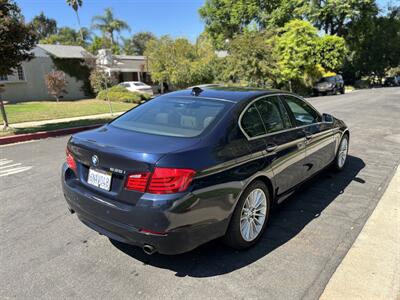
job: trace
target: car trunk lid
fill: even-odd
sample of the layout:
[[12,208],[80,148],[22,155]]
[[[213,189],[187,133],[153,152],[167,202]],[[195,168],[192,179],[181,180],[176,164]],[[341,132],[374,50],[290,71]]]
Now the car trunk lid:
[[[148,172],[152,172],[158,160],[166,154],[182,150],[191,147],[199,142],[200,138],[184,138],[170,137],[139,133],[107,125],[100,128],[75,135],[71,138],[68,147],[78,164],[78,175],[80,184],[98,196],[102,196],[115,201],[119,201],[134,204],[139,200],[143,193],[137,191],[125,189],[125,183],[129,174],[136,174]],[[91,168],[95,170],[106,172],[112,176],[110,190],[104,190],[88,183],[88,175]]]

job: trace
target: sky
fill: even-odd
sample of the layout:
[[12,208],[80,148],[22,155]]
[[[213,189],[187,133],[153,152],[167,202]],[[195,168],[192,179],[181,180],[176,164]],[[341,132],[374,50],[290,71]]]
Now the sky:
[[[126,37],[138,31],[150,31],[154,33],[158,36],[168,34],[174,37],[185,37],[194,42],[198,36],[204,29],[204,24],[199,17],[198,10],[206,0],[83,0],[83,5],[79,11],[82,26],[90,28],[92,17],[96,15],[102,15],[105,8],[110,7],[113,9],[115,17],[123,20],[127,22],[131,28],[131,32],[122,32],[122,35]],[[45,15],[54,19],[58,22],[58,27],[67,26],[78,29],[75,12],[67,5],[65,0],[15,0],[21,8],[27,22],[44,10]],[[386,6],[388,2],[396,3],[400,0],[377,0],[380,7]]]
[[[194,42],[197,37],[204,29],[204,25],[199,16],[198,10],[203,4],[205,0],[83,0],[83,5],[79,11],[82,26],[86,27],[90,27],[92,17],[96,15],[102,15],[105,8],[111,7],[116,18],[121,19],[127,22],[131,28],[131,33],[127,32],[122,32],[122,36],[128,36],[138,31],[150,31],[154,33],[158,36],[168,34],[174,37],[186,37]],[[71,7],[68,7],[65,0],[15,0],[21,9],[26,21],[30,21],[35,16],[44,10],[45,15],[56,20],[59,27],[66,26],[78,28],[75,14]]]

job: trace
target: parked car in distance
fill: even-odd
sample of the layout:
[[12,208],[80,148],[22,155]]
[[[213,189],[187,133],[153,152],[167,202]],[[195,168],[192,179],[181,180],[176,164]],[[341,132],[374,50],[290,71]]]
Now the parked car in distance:
[[383,86],[387,87],[391,87],[398,86],[400,85],[400,81],[395,77],[386,77],[384,80]]
[[138,81],[126,81],[128,82],[123,82],[118,84],[119,86],[123,86],[124,87],[130,91],[134,92],[145,93],[151,95],[153,95],[153,91],[152,87],[142,82]]
[[234,248],[245,249],[255,244],[263,234],[273,207],[287,198],[303,183],[329,166],[339,171],[344,168],[348,152],[350,133],[344,122],[328,114],[321,114],[301,97],[291,93],[269,90],[218,87],[203,89],[197,87],[162,95],[129,111],[102,127],[72,135],[66,147],[66,161],[62,168],[62,190],[71,213],[75,213],[82,222],[96,231],[114,240],[142,247],[145,253],[176,254],[186,252],[206,242],[221,237]]
[[313,89],[313,94],[317,96],[322,94],[323,95],[331,94],[335,95],[339,92],[342,94],[346,93],[345,92],[345,87],[343,77],[340,75],[336,75],[334,76],[324,77],[319,80],[314,86]]

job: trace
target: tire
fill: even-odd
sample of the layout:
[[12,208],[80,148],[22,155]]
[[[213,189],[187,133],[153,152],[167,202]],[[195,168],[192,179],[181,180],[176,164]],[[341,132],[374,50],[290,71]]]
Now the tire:
[[342,171],[346,163],[348,154],[349,144],[349,138],[348,134],[344,134],[340,142],[337,153],[336,154],[335,159],[333,162],[333,167],[334,171],[338,171],[336,172]]
[[340,92],[341,94],[345,94],[345,87],[343,87]]
[[[226,244],[236,249],[240,250],[248,248],[256,244],[262,235],[266,227],[271,209],[270,195],[266,186],[262,181],[256,180],[248,186],[241,196],[237,204],[231,219],[230,224],[225,235],[224,240]],[[264,200],[257,198],[257,195],[261,197],[264,196]],[[260,200],[260,206],[257,206],[258,200]],[[255,199],[256,201],[252,203],[251,199]],[[259,211],[259,215],[253,215]],[[263,223],[259,225],[257,222]],[[256,208],[254,212],[254,207]]]

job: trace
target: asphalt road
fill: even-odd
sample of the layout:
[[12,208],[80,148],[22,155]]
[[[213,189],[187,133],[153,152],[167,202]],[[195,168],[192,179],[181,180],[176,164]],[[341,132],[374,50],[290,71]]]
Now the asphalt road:
[[64,159],[65,145],[68,137],[56,138],[0,147],[0,224],[0,298],[35,298],[126,299],[150,298],[155,299],[237,299],[317,299],[352,244],[379,200],[400,161],[400,88],[379,89],[359,91],[343,95],[314,98],[309,101],[321,111],[331,113],[346,121],[351,130],[351,144],[348,163],[344,171],[339,174],[324,172],[281,205],[274,215],[265,234],[259,244],[246,252],[238,252],[224,246],[218,241],[211,242],[189,253],[177,256],[145,255],[140,249],[113,242],[87,228],[68,212],[60,188],[60,167]]

